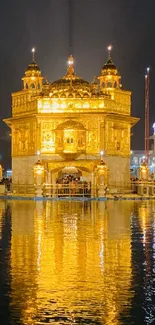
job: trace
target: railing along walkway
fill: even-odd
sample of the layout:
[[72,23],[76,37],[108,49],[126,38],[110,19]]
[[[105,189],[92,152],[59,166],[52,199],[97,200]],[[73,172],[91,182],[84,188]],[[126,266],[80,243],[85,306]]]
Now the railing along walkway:
[[44,185],[43,190],[43,196],[62,197],[69,197],[73,196],[78,197],[91,197],[91,194],[92,188],[89,186],[81,184],[53,184],[55,185],[49,184],[51,185]]

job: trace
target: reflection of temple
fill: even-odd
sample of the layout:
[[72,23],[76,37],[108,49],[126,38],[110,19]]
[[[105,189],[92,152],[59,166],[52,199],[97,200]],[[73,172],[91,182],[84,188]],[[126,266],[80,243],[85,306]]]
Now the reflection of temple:
[[128,310],[132,294],[130,290],[132,271],[131,273],[130,216],[133,206],[132,202],[90,202],[42,202],[14,202],[12,204],[12,233],[11,250],[12,308],[18,305],[20,311],[21,323],[26,324],[35,324],[48,322],[62,324],[70,324],[75,317],[77,324],[81,320],[87,324],[89,319],[101,324],[115,325],[119,323],[120,314]]
[[91,83],[81,78],[74,73],[74,64],[72,56],[69,57],[68,64],[68,69],[66,73],[62,78],[51,83],[47,82],[43,83],[43,78],[39,66],[36,64],[34,56],[32,61],[27,68],[23,79],[23,86],[22,90],[12,94],[12,117],[5,121],[12,130],[12,158],[13,184],[34,184],[33,173],[33,166],[37,159],[37,151],[41,151],[41,158],[46,170],[46,175],[45,182],[54,184],[56,179],[62,170],[67,167],[75,167],[87,181],[93,182],[94,177],[94,169],[99,160],[101,149],[104,153],[104,160],[108,167],[108,180],[109,186],[129,186],[130,178],[130,143],[131,127],[137,122],[136,118],[131,117],[131,92],[122,90],[120,82],[120,76],[117,69],[112,60],[109,51],[109,58],[101,70],[101,74],[98,78],[98,82],[95,80]]

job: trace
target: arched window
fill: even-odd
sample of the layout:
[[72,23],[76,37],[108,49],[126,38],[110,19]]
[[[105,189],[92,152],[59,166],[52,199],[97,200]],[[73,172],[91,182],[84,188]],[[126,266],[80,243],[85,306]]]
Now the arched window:
[[35,88],[35,84],[33,82],[31,85],[31,88],[35,89],[33,88]]
[[40,89],[40,83],[38,83],[38,89]]
[[67,138],[67,143],[70,144],[74,142],[74,139],[72,138]]
[[28,84],[26,82],[25,88],[28,89]]

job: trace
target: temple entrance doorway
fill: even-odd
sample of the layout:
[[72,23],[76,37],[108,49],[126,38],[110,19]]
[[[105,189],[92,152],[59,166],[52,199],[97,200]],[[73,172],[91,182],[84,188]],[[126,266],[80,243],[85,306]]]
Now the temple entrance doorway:
[[91,192],[91,185],[88,181],[87,177],[84,177],[82,171],[77,168],[78,167],[71,166],[67,166],[58,172],[58,176],[56,180],[56,182],[58,190],[58,196],[90,196]]
[[68,166],[66,167],[64,167],[60,172],[59,170],[58,177],[57,181],[61,182],[62,181],[66,182],[64,183],[68,183],[72,181],[79,182],[82,175],[82,172],[78,169],[76,167]]
[[66,196],[91,196],[91,174],[89,170],[85,168],[80,168],[77,166],[64,166],[64,167],[51,170],[51,181],[52,179],[51,187],[53,190],[53,195],[51,196],[59,196],[57,197]]

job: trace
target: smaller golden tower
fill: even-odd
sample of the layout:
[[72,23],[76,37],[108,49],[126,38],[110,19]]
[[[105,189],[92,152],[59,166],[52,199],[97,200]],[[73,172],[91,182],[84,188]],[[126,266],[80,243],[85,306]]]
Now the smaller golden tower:
[[33,47],[32,52],[32,59],[31,63],[30,63],[25,71],[25,76],[22,78],[24,86],[24,90],[28,90],[37,94],[38,93],[42,90],[42,84],[43,78],[41,74],[41,71],[35,60],[35,50]]
[[112,45],[108,46],[108,59],[106,63],[104,65],[101,71],[101,76],[98,77],[100,84],[101,90],[102,88],[107,89],[107,91],[111,90],[115,88],[119,89],[121,88],[121,84],[120,81],[121,77],[118,72],[117,68],[113,62],[111,56],[111,55]]

